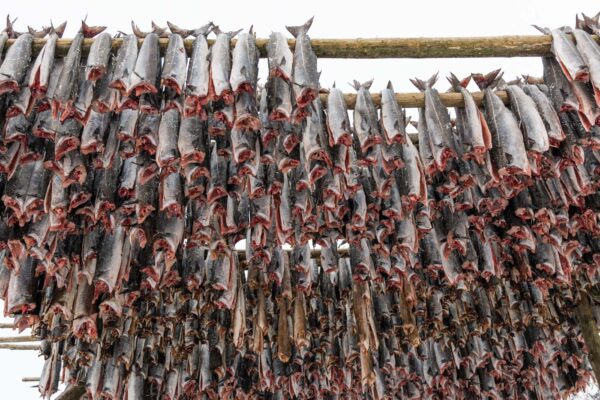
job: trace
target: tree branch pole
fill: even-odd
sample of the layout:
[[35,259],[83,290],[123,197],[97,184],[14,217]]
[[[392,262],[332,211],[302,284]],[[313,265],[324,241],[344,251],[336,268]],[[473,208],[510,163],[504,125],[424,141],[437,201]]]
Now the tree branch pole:
[[22,380],[20,381],[25,382],[39,382],[40,378],[41,377],[24,377],[20,379]]
[[24,351],[39,350],[39,345],[32,345],[4,344],[0,344],[0,350],[4,349],[7,350]]
[[[387,58],[454,58],[477,57],[536,57],[549,55],[551,51],[551,37],[546,35],[508,35],[504,36],[476,37],[422,38],[381,38],[321,39],[316,38],[311,40],[312,47],[318,58],[360,58],[364,59]],[[70,38],[57,40],[56,51],[57,56],[65,56],[72,42]],[[266,45],[269,39],[261,38],[256,38],[256,44],[261,57],[266,57]],[[47,39],[34,39],[33,46],[34,55],[38,53],[45,43]],[[83,53],[87,54],[94,39],[83,39]],[[122,46],[123,38],[114,38],[112,44],[113,52]],[[161,54],[165,52],[168,42],[168,38],[160,38],[159,43]],[[191,54],[194,39],[186,39],[184,43],[187,53]],[[290,47],[294,48],[295,40],[291,39],[287,41]],[[7,46],[14,44],[14,39],[8,39]],[[210,39],[208,44],[212,44],[214,40]],[[233,38],[232,46],[237,42]]]
[[0,323],[0,329],[14,329],[16,328],[14,324],[12,323]]
[[31,336],[18,336],[14,337],[0,337],[0,343],[10,343],[29,342],[33,342],[38,341],[40,340],[36,338]]
[[587,292],[580,292],[580,299],[575,310],[579,327],[580,327],[584,340],[588,349],[588,357],[593,369],[597,383],[600,382],[600,333],[596,325],[596,322],[593,315],[589,298]]

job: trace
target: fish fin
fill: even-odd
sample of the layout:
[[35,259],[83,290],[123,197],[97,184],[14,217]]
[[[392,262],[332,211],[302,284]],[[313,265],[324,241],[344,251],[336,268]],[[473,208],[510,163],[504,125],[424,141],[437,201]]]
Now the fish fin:
[[106,26],[90,26],[86,23],[86,19],[87,17],[82,20],[81,31],[83,34],[84,38],[92,38],[106,29]]
[[502,76],[501,69],[496,70],[492,71],[485,75],[478,73],[472,73],[471,76],[478,87],[482,90],[488,88],[492,89],[497,86]]
[[152,32],[155,33],[160,36],[166,32],[167,28],[163,28],[159,26],[153,21],[151,21]]
[[393,91],[394,89],[393,90],[393,85],[390,79],[387,84],[386,88]]
[[131,21],[132,30],[135,36],[139,38],[143,38],[147,36],[149,34],[146,32],[144,32],[140,30],[140,29],[134,21]]
[[3,30],[8,34],[9,38],[15,38],[21,34],[17,32],[14,29],[14,24],[17,20],[19,18],[16,18],[11,21],[10,16],[11,15],[7,15],[6,20],[6,28]]
[[332,87],[333,88],[337,87],[336,86],[336,84],[334,80]]
[[191,33],[192,36],[196,37],[200,35],[207,36],[213,31],[214,25],[212,21],[209,21],[206,25],[202,26]]
[[591,18],[586,16],[587,15],[583,14],[583,19],[587,27],[592,33],[599,34],[600,32],[600,27],[598,19],[599,15],[595,15],[597,16]]
[[468,85],[471,79],[471,75],[470,75],[465,78],[461,80],[455,75],[452,73],[450,73],[450,76],[446,78],[451,85],[453,90],[457,92],[459,92],[461,88],[466,88]]
[[51,28],[49,27],[43,27],[41,30],[37,31],[33,28],[29,26],[28,27],[28,31],[34,38],[38,38],[39,39],[43,38],[49,33]]
[[422,92],[424,92],[425,91],[427,87],[427,83],[417,78],[413,79],[409,79],[412,84],[418,89]]
[[549,28],[544,28],[534,24],[532,24],[532,28],[533,27],[542,33],[546,35],[550,35],[551,33]]
[[67,25],[67,21],[65,21],[59,25],[56,27],[55,28],[51,22],[51,33],[53,32],[57,34],[59,38],[62,38],[63,35]]
[[172,23],[168,21],[167,20],[167,25],[172,34],[178,34],[184,39],[192,34],[193,30],[187,29],[183,29]]
[[314,18],[314,16],[302,25],[298,26],[286,26],[286,28],[295,38],[299,37],[299,36],[307,33],[311,26]]
[[353,80],[353,82],[348,84],[354,88],[354,89],[358,91],[359,90],[361,86],[360,82],[356,81],[358,80]]
[[225,32],[221,31],[220,27],[218,25],[214,25],[212,29],[213,32],[217,35],[222,34],[220,33],[224,33]]
[[226,33],[229,37],[231,39],[232,39],[244,29],[240,29],[236,31],[230,31]]
[[253,29],[253,25],[251,25],[249,29],[249,33],[252,37],[254,34]]

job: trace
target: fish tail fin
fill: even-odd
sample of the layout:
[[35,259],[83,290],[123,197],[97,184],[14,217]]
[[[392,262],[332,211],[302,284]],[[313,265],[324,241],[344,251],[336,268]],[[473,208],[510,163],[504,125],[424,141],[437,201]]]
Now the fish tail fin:
[[372,79],[361,84],[359,81],[355,80],[351,83],[350,84],[354,89],[358,91],[362,88],[366,89],[366,90],[370,89],[371,86],[373,82],[373,79]]
[[142,31],[141,31],[137,24],[132,20],[131,23],[132,30],[135,36],[139,38],[143,38],[148,34]]
[[229,37],[231,39],[232,39],[238,34],[241,32],[242,32],[243,29],[241,29],[234,31],[230,31],[226,33]]
[[91,26],[86,23],[87,16],[86,14],[86,18],[82,19],[81,32],[82,32],[84,37],[87,38],[92,38],[102,32],[106,29],[106,26]]
[[14,24],[17,20],[17,18],[16,18],[11,21],[10,16],[11,15],[7,15],[6,20],[6,26],[4,30],[9,36],[10,37],[15,37],[17,36],[15,31],[14,28]]
[[546,35],[549,35],[551,33],[549,28],[540,27],[540,26],[534,24],[530,25],[542,33]]
[[480,73],[476,73],[470,74],[474,81],[481,90],[488,88],[492,89],[497,86],[501,79],[503,74],[500,68],[496,70],[492,71],[485,75]]
[[393,89],[393,85],[391,81],[391,80],[389,80],[386,86],[386,88],[392,91],[395,89]]
[[596,34],[600,33],[600,27],[598,19],[600,16],[600,12],[599,14],[591,18],[586,16],[587,15],[583,14],[583,20],[585,24],[589,31]]
[[446,78],[451,85],[451,86],[454,91],[459,92],[461,88],[466,88],[468,85],[471,79],[471,75],[470,75],[465,78],[461,80],[454,74],[450,72],[450,76]]
[[185,29],[181,28],[173,23],[169,21],[167,21],[167,25],[171,33],[180,35],[184,39],[189,36],[195,31],[191,29]]
[[51,21],[50,32],[51,33],[56,33],[60,39],[63,35],[67,25],[67,21],[65,21],[59,25],[56,27],[55,28]]
[[314,16],[302,25],[298,26],[286,26],[286,29],[296,38],[303,34],[306,34],[310,28],[312,24],[314,17]]
[[416,87],[422,92],[423,92],[430,87],[431,89],[436,82],[438,77],[438,73],[437,72],[426,81],[417,78],[413,79],[410,79],[411,83]]
[[212,32],[215,26],[214,25],[212,21],[209,21],[207,24],[200,27],[195,30],[190,34],[195,37],[196,37],[200,35],[205,36],[205,37]]
[[161,27],[158,25],[153,21],[151,21],[152,31],[154,33],[160,36],[161,35],[166,32],[167,28],[165,27],[166,28]]

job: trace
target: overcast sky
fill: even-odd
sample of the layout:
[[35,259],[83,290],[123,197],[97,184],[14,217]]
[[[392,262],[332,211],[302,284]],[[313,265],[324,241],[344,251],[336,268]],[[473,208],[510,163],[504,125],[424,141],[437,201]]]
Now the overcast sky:
[[[133,18],[143,30],[149,30],[151,19],[164,26],[168,20],[184,28],[195,28],[211,20],[225,30],[248,29],[252,24],[258,37],[266,37],[273,31],[285,31],[285,25],[300,25],[313,15],[315,19],[309,35],[314,38],[432,37],[514,35],[538,34],[531,24],[552,27],[574,24],[576,13],[583,12],[591,16],[600,11],[600,3],[596,1],[503,0],[494,2],[457,0],[449,1],[418,0],[414,1],[355,1],[299,0],[286,2],[280,1],[222,0],[213,2],[172,0],[154,1],[105,0],[99,1],[52,0],[48,1],[2,1],[2,12],[18,18],[16,29],[22,32],[28,24],[38,29],[51,20],[56,24],[65,20],[69,21],[65,37],[72,37],[79,27],[81,19],[87,14],[89,25],[106,25],[112,34],[118,31],[131,32],[130,23]],[[322,71],[321,86],[330,87],[334,81],[345,91],[353,91],[347,83],[355,79],[362,82],[374,78],[373,91],[379,91],[391,80],[396,91],[416,91],[408,79],[413,77],[426,78],[439,71],[441,79],[436,87],[442,92],[448,89],[445,78],[451,71],[461,78],[473,72],[486,72],[501,67],[509,80],[522,74],[541,76],[541,61],[536,58],[486,58],[481,59],[447,59],[425,60],[395,59],[367,60],[319,60],[319,67]],[[39,397],[37,390],[19,380],[25,376],[39,376],[43,364],[34,352],[0,350],[0,398],[34,399]],[[0,336],[11,336],[17,333],[1,329]],[[265,76],[264,66],[260,76]]]

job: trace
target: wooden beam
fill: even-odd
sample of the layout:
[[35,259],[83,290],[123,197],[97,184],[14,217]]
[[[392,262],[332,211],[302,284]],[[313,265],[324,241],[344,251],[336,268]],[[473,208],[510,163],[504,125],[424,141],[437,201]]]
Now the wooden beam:
[[39,382],[40,378],[41,377],[24,377],[20,380],[23,382]]
[[[387,58],[454,58],[477,57],[536,57],[549,55],[551,47],[551,37],[546,35],[509,35],[505,36],[475,37],[422,38],[390,38],[320,39],[316,38],[311,40],[312,46],[317,56],[321,58],[359,58],[364,59]],[[69,37],[57,40],[56,54],[61,57],[66,54],[72,41]],[[261,56],[266,57],[266,45],[268,40],[263,38],[256,38],[256,44]],[[38,53],[45,43],[47,39],[34,39],[33,48],[34,55]],[[114,38],[112,44],[113,52],[122,46],[123,38]],[[94,39],[84,39],[83,44],[83,53],[87,53]],[[188,54],[192,53],[193,39],[186,39],[184,43]],[[168,44],[168,38],[160,38],[159,45],[163,54]],[[8,39],[7,48],[13,44],[15,39]],[[295,44],[295,40],[291,39],[287,41],[292,48]],[[209,44],[214,43],[211,38]],[[231,43],[235,45],[235,38]]]
[[0,329],[14,329],[16,328],[14,324],[12,323],[0,323]]
[[40,340],[36,338],[31,336],[18,336],[14,337],[0,337],[0,343],[10,343],[29,342],[33,342],[38,341]]
[[9,350],[24,351],[39,350],[39,345],[28,345],[8,344],[0,344],[0,350],[4,349]]
[[[419,92],[410,92],[408,93],[396,93],[396,100],[403,108],[417,108],[424,107],[425,101],[424,94]],[[461,93],[447,92],[443,93],[439,93],[442,103],[447,107],[459,107],[464,106],[464,100]],[[357,95],[353,93],[345,93],[344,98],[348,109],[354,109]],[[471,94],[477,105],[482,105],[484,97],[484,92],[472,92]],[[505,104],[509,104],[509,99],[506,91],[497,91],[496,93]],[[380,93],[371,93],[371,96],[376,106],[381,106],[381,97]],[[320,96],[322,102],[326,105],[328,93],[321,93]]]
[[597,382],[600,382],[600,333],[596,325],[596,322],[593,314],[589,297],[587,292],[582,291],[580,294],[580,299],[575,310],[578,323],[588,350],[588,357],[593,369]]

